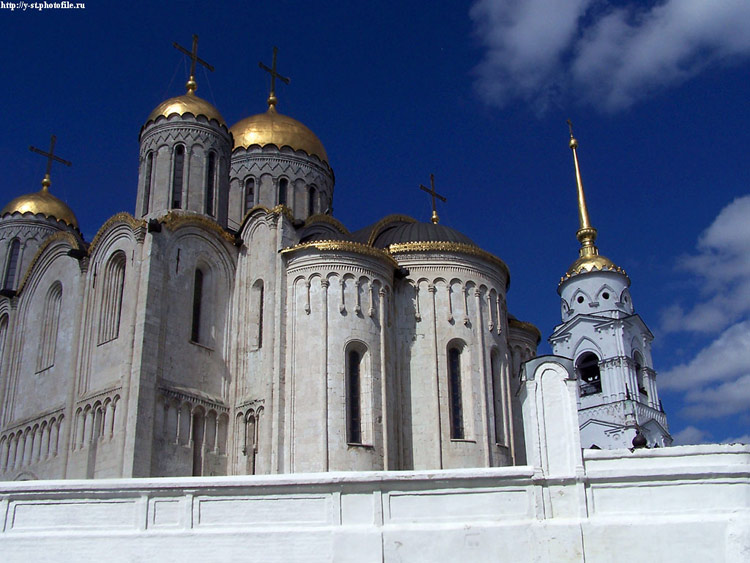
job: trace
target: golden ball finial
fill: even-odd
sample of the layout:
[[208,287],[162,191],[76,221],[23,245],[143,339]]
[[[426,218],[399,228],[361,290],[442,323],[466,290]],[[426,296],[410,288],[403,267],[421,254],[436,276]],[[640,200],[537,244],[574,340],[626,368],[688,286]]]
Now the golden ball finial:
[[569,143],[570,148],[572,149],[576,149],[578,146],[577,140],[573,137],[571,137]]
[[278,101],[278,100],[274,93],[271,93],[268,98],[267,101],[269,108],[270,109],[275,107]]
[[192,94],[196,91],[197,87],[197,84],[193,76],[190,76],[189,80],[187,81],[186,86],[188,93],[188,94]]
[[46,173],[42,181],[42,185],[43,189],[42,191],[48,191],[50,184],[51,186],[51,182],[50,175]]

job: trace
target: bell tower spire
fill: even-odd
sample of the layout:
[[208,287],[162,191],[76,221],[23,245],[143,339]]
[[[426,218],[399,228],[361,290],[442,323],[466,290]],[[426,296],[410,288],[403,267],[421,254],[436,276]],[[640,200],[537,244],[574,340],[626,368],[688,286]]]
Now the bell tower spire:
[[581,258],[593,256],[597,256],[599,252],[595,244],[597,235],[597,231],[591,224],[589,217],[585,196],[577,153],[578,143],[573,134],[572,123],[569,118],[567,121],[569,127],[570,135],[569,145],[572,151],[573,155],[577,188],[578,209],[579,219],[579,229],[576,234],[576,236],[581,245],[579,252]]
[[630,280],[626,273],[605,256],[600,255],[596,244],[597,230],[592,226],[587,207],[577,152],[578,143],[572,132],[572,123],[568,119],[570,133],[569,146],[573,154],[577,191],[579,226],[576,236],[581,245],[578,258],[570,267],[558,286],[561,303],[562,322],[549,338],[554,354],[573,359],[579,387],[579,423],[583,447],[620,448],[635,446],[635,435],[643,436],[650,447],[669,445],[672,441],[658,395],[651,351],[652,334],[643,321],[635,312],[629,290]]

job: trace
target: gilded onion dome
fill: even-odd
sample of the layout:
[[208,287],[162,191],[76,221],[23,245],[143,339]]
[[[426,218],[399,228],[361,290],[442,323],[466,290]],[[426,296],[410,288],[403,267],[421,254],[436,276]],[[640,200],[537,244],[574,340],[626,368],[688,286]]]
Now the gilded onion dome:
[[161,116],[166,117],[175,114],[180,115],[191,114],[196,117],[203,116],[210,120],[214,119],[222,125],[226,126],[224,119],[216,108],[209,102],[195,95],[194,90],[189,89],[186,94],[169,99],[158,105],[151,113],[145,122],[148,123],[154,121]]
[[37,192],[20,196],[15,198],[4,207],[0,213],[0,217],[17,213],[23,215],[29,213],[55,219],[65,223],[78,230],[78,222],[73,212],[68,205],[50,193],[49,188],[50,183],[48,177],[45,177],[42,189]]
[[274,104],[269,103],[269,109],[264,113],[254,115],[246,118],[233,125],[230,129],[234,139],[234,149],[245,148],[255,145],[261,146],[274,145],[279,148],[288,146],[294,150],[301,150],[310,155],[316,156],[322,161],[328,163],[328,158],[324,146],[315,134],[302,123],[292,118],[277,112]]

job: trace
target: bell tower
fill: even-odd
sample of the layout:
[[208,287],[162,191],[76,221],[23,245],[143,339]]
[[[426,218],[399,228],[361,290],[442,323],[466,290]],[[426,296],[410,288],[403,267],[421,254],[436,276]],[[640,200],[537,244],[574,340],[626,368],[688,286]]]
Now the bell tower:
[[558,292],[561,298],[562,323],[556,327],[549,339],[554,354],[573,359],[579,390],[579,419],[582,446],[586,448],[595,446],[603,449],[630,448],[637,433],[645,437],[648,448],[669,446],[672,441],[658,395],[651,351],[653,335],[635,310],[629,290],[630,280],[626,272],[600,253],[596,245],[597,230],[591,224],[585,198],[577,152],[578,144],[570,127],[570,145],[573,155],[577,189],[579,228],[576,235],[580,245],[579,256],[560,281]]

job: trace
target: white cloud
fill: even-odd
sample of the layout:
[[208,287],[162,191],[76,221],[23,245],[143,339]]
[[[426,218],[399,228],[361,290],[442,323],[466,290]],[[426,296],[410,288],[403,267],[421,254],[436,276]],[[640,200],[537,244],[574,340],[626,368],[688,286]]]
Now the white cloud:
[[698,253],[681,259],[678,267],[694,276],[702,289],[702,298],[698,303],[687,309],[676,303],[662,311],[662,327],[665,332],[689,331],[703,333],[714,333],[747,316],[750,312],[750,220],[750,194],[736,199],[724,208],[711,225],[700,237],[697,246]]
[[485,56],[477,68],[477,89],[491,103],[503,105],[514,99],[522,99],[544,109],[553,97],[570,92],[611,110],[626,107],[655,91],[681,83],[711,65],[750,55],[750,34],[746,31],[750,16],[750,3],[746,0],[668,0],[649,5],[631,1],[625,7],[613,8],[591,0],[477,0],[470,11],[477,33],[486,48]]
[[693,445],[706,443],[710,441],[711,436],[709,433],[694,426],[689,426],[673,435],[674,445]]
[[698,419],[719,418],[747,412],[750,405],[750,374],[742,376],[735,380],[731,380],[714,387],[697,388],[690,391],[686,394],[686,405],[680,413],[684,416]]
[[667,371],[661,372],[659,378],[659,387],[666,390],[671,389],[679,390],[702,389],[707,384],[735,381],[744,376],[750,378],[750,320],[735,324],[726,330],[708,345],[697,353],[691,361],[677,366]]

